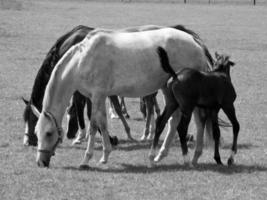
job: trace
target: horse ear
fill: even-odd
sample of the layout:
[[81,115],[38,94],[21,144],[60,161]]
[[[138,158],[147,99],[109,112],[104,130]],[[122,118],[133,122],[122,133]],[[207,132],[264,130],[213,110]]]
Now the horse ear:
[[231,61],[229,61],[229,65],[232,66],[236,65],[235,64],[235,62]]
[[36,116],[38,119],[40,115],[40,113],[37,108],[33,105],[31,103],[31,109],[32,111]]
[[27,100],[22,96],[21,98],[23,102],[27,105],[29,104],[29,101]]

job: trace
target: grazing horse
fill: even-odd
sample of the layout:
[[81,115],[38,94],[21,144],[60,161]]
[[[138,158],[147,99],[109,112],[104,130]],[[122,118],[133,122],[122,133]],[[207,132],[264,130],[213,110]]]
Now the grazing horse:
[[88,145],[82,162],[80,167],[86,166],[93,155],[94,150],[95,136],[98,129],[101,129],[103,144],[103,154],[100,160],[101,163],[106,163],[111,150],[111,146],[108,136],[107,121],[105,103],[107,96],[117,95],[127,97],[136,97],[145,96],[154,92],[161,88],[165,97],[165,101],[168,101],[168,97],[165,93],[166,89],[166,84],[169,76],[162,68],[156,50],[158,46],[163,46],[169,54],[171,63],[176,71],[186,67],[193,68],[199,70],[207,70],[210,66],[211,62],[207,53],[208,51],[202,41],[190,34],[173,28],[162,28],[159,29],[141,32],[119,32],[95,31],[90,33],[83,41],[69,49],[60,60],[53,71],[45,92],[42,112],[39,118],[35,129],[38,139],[38,145],[36,163],[42,167],[48,167],[51,157],[54,153],[57,146],[63,139],[63,132],[61,126],[64,112],[74,91],[78,91],[91,99],[92,107]]
[[[239,129],[239,123],[236,117],[234,105],[234,102],[236,98],[236,93],[230,77],[230,67],[235,65],[233,62],[229,60],[229,56],[215,54],[217,60],[216,61],[213,70],[209,72],[201,72],[192,68],[184,68],[176,74],[169,62],[167,52],[162,47],[158,47],[158,53],[161,61],[162,67],[165,71],[171,75],[173,79],[169,82],[167,86],[171,93],[172,100],[169,100],[165,107],[164,111],[161,116],[157,119],[156,126],[156,131],[153,143],[153,146],[157,145],[159,137],[167,121],[174,111],[179,107],[182,114],[181,119],[177,128],[180,138],[183,154],[187,154],[188,149],[186,142],[186,136],[189,123],[191,119],[192,113],[195,107],[202,107],[210,110],[212,118],[213,132],[215,143],[215,149],[214,158],[217,164],[222,164],[219,152],[219,147],[220,131],[218,123],[218,113],[221,108],[223,110],[231,122],[233,127],[233,142],[231,155],[228,161],[228,165],[233,164],[235,155],[237,151],[237,140]],[[195,164],[198,158],[195,158]]]

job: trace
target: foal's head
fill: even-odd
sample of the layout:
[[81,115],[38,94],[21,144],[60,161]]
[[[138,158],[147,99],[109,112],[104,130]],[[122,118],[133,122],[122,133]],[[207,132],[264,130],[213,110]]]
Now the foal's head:
[[214,64],[213,71],[225,73],[230,79],[230,67],[235,65],[235,63],[234,62],[230,60],[230,56],[229,55],[221,54],[221,55],[216,52],[215,51],[215,56],[216,60]]

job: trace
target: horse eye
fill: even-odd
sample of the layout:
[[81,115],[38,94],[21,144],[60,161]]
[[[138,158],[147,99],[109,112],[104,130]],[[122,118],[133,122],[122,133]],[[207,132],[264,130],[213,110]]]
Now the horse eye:
[[52,136],[52,132],[48,132],[46,133],[47,137],[51,137]]

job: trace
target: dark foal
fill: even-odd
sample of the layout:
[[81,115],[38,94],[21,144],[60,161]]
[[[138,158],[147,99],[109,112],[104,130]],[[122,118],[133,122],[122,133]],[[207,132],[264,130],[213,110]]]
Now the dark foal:
[[213,135],[215,143],[215,149],[214,158],[217,164],[222,164],[219,152],[220,129],[218,123],[218,113],[221,108],[229,119],[233,127],[233,140],[232,151],[228,161],[228,165],[232,165],[234,162],[234,156],[237,151],[237,140],[239,129],[239,123],[236,117],[234,103],[236,97],[236,93],[230,77],[230,67],[235,65],[233,62],[229,60],[229,56],[216,54],[216,61],[213,70],[210,72],[202,72],[188,68],[183,69],[177,75],[173,70],[169,63],[168,56],[166,52],[163,48],[159,47],[158,52],[163,69],[172,76],[173,79],[168,83],[168,87],[172,95],[173,99],[170,103],[166,105],[163,113],[156,121],[156,130],[153,145],[156,146],[160,135],[164,128],[167,121],[174,111],[179,107],[182,114],[180,122],[177,128],[178,133],[179,133],[182,150],[183,155],[187,154],[188,150],[186,140],[186,136],[189,123],[191,119],[192,113],[195,107],[199,107],[207,109],[211,111],[212,115]]

